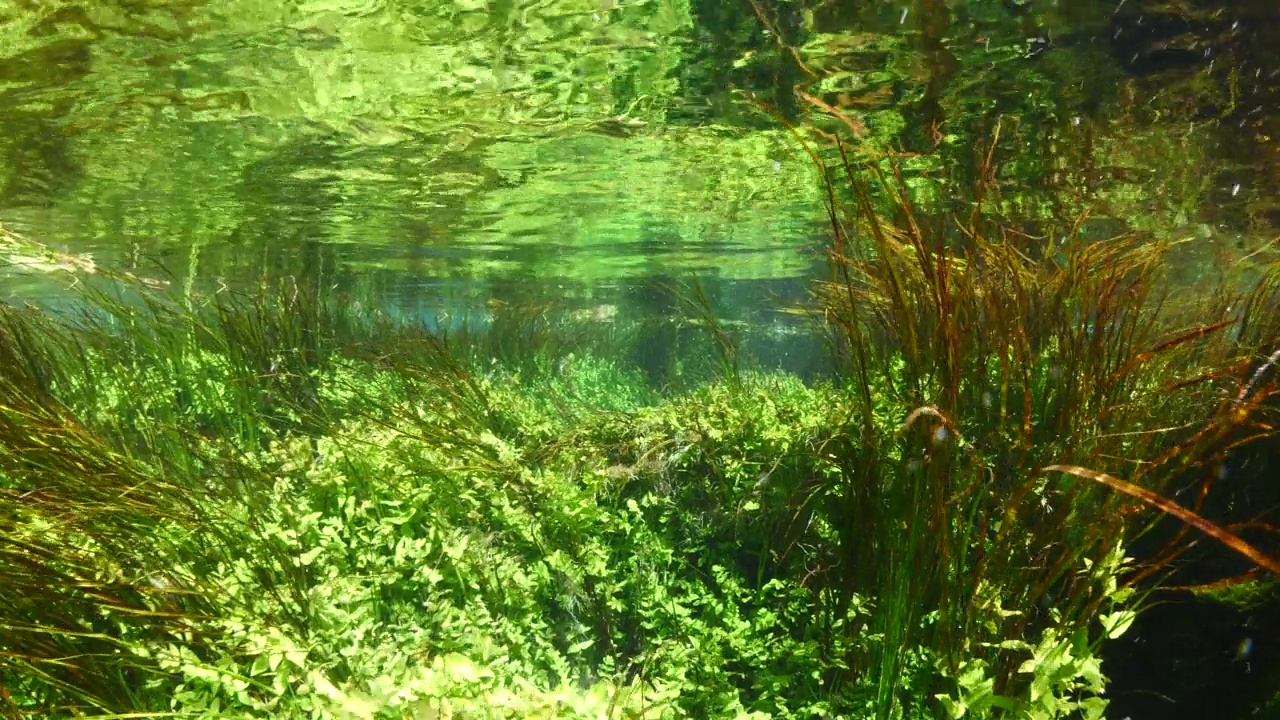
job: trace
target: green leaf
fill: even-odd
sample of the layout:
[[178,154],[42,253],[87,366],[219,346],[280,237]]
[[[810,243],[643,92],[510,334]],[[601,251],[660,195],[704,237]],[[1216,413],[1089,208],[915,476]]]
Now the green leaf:
[[[269,667],[269,657],[265,655],[259,655],[254,660],[249,669],[249,675],[256,677],[266,672]],[[269,668],[273,670],[275,668]]]
[[1079,701],[1079,708],[1084,711],[1083,720],[1102,720],[1108,704],[1108,700],[1098,697],[1092,697]]
[[317,547],[303,553],[303,554],[299,556],[298,561],[301,566],[308,566],[318,558],[323,553],[324,547]]
[[1136,619],[1136,612],[1132,610],[1121,610],[1116,612],[1100,616],[1099,619],[1106,633],[1107,639],[1116,639],[1125,633]]
[[967,707],[962,701],[958,701],[947,695],[939,694],[934,696],[942,705],[951,720],[959,720],[967,713]]

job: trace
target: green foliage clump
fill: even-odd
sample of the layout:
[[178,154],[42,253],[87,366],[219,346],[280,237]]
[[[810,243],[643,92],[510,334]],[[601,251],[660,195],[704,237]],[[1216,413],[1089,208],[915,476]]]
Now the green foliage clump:
[[[898,181],[873,189],[850,160],[829,176],[850,179],[848,206],[831,189],[832,277],[814,292],[838,367],[827,383],[742,369],[730,331],[707,317],[721,378],[662,396],[565,327],[533,317],[451,337],[384,319],[291,283],[240,297],[92,297],[91,309],[66,318],[10,306],[0,312],[0,552],[8,562],[0,589],[0,678],[17,711],[44,714],[164,712],[207,717],[640,717],[757,718],[1100,717],[1106,705],[1097,647],[1132,624],[1135,584],[1159,567],[1130,572],[1123,549],[1143,524],[1143,504],[1177,515],[1263,565],[1275,561],[1160,495],[1173,477],[1215,456],[1225,438],[1241,444],[1265,394],[1251,384],[1226,405],[1217,399],[1236,380],[1216,369],[1238,365],[1276,299],[1261,290],[1237,317],[1184,318],[1155,291],[1162,248],[1124,241],[1086,243],[1070,233],[1047,247],[1021,247],[976,212],[959,229],[915,214]],[[873,209],[887,202],[897,208],[890,222]]]
[[[841,469],[829,450],[848,416],[848,392],[831,385],[807,386],[791,376],[750,373],[658,402],[636,374],[588,354],[513,371],[462,361],[437,340],[405,330],[383,353],[368,353],[367,337],[389,331],[369,325],[351,338],[329,328],[311,334],[306,358],[269,352],[272,325],[243,306],[190,316],[183,336],[179,309],[155,305],[145,334],[110,323],[61,323],[27,310],[9,310],[7,405],[12,407],[34,392],[65,429],[33,424],[36,408],[5,430],[6,548],[32,566],[24,587],[33,600],[61,597],[58,614],[33,603],[11,606],[5,626],[26,614],[27,635],[4,634],[4,681],[18,707],[43,713],[165,711],[213,717],[600,717],[818,717],[870,709],[877,702],[851,663],[882,639],[867,631],[876,600],[842,592],[823,579],[839,533],[812,499],[815,487],[839,482]],[[903,648],[912,715],[928,714],[938,657],[924,646]],[[81,462],[92,456],[120,458],[117,469],[96,477],[97,492],[135,497],[118,505],[79,506]],[[19,491],[68,483],[61,507]],[[280,311],[304,326],[314,314],[283,293]],[[34,464],[30,448],[44,444],[67,462]],[[142,321],[136,307],[106,304],[106,310]],[[77,514],[86,528],[65,524]]]

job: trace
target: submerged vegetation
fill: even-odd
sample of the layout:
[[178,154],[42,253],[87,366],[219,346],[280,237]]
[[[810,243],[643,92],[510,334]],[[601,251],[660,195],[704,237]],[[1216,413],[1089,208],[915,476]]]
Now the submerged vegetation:
[[[1191,303],[1161,290],[1165,246],[1129,239],[1087,240],[1072,226],[1037,239],[976,213],[961,219],[915,211],[900,177],[879,160],[845,161],[827,169],[831,276],[814,289],[812,313],[829,339],[836,370],[820,383],[742,365],[730,330],[705,314],[717,376],[660,393],[635,369],[548,317],[526,317],[473,334],[396,322],[301,283],[266,286],[251,294],[168,295],[127,276],[112,290],[93,284],[80,311],[0,308],[0,702],[11,717],[157,713],[212,717],[604,717],[1101,718],[1107,702],[1098,645],[1125,632],[1172,558],[1205,533],[1270,572],[1280,566],[1235,533],[1196,514],[1230,451],[1266,434],[1280,306],[1270,280],[1254,293]],[[1141,563],[1126,557],[1127,545],[1167,514],[1193,528]]]
[[[8,297],[0,306],[0,717],[467,718],[1102,718],[1113,698],[1101,651],[1136,634],[1171,588],[1237,608],[1277,607],[1274,510],[1247,476],[1272,465],[1280,339],[1280,270],[1266,224],[1275,219],[1275,7],[1257,2],[885,2],[644,0],[93,2],[59,0],[0,11],[0,213],[0,268]],[[778,316],[807,317],[832,362],[804,379],[752,359],[753,320],[720,316],[739,282],[810,281],[807,305],[778,300]],[[72,278],[74,302],[33,307],[11,271],[26,278]],[[1223,654],[1247,674],[1264,639],[1256,627]],[[673,302],[655,290],[692,272],[703,277]],[[1189,561],[1210,551],[1231,558],[1211,573]],[[778,344],[801,344],[794,324],[777,323]],[[182,270],[148,272],[144,257]]]

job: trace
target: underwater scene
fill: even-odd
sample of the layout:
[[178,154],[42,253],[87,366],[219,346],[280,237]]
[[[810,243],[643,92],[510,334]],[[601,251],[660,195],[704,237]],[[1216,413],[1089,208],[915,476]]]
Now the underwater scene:
[[777,720],[1280,720],[1280,6],[1273,0],[0,0],[0,719],[71,718]]

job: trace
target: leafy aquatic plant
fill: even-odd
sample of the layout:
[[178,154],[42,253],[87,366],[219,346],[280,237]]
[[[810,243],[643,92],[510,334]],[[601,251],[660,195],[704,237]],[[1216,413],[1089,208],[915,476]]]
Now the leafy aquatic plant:
[[[568,346],[537,324],[525,336],[545,360],[494,364],[485,353],[518,353],[516,346],[454,336],[309,304],[328,301],[289,286],[254,298],[212,297],[210,304],[96,297],[97,311],[64,319],[12,308],[4,339],[7,419],[3,458],[13,586],[29,597],[75,600],[15,607],[2,634],[4,686],[21,708],[42,713],[172,711],[208,716],[426,717],[447,707],[500,717],[573,711],[671,717],[972,714],[1097,712],[1103,680],[1092,648],[1098,638],[1121,633],[1133,616],[1116,576],[1124,570],[1120,514],[1132,511],[1094,481],[1057,489],[1041,470],[1055,462],[1121,474],[1111,454],[1148,449],[1109,435],[1184,406],[1109,402],[1166,386],[1163,374],[1105,394],[1071,393],[1055,366],[1058,346],[1088,347],[1089,330],[1035,336],[1006,351],[1013,371],[961,372],[960,392],[947,396],[931,338],[946,337],[921,303],[893,323],[891,294],[874,286],[875,266],[848,262],[849,282],[820,288],[831,316],[848,360],[838,387],[743,371],[662,400],[643,387],[642,375],[591,353],[553,357]],[[1067,372],[1109,379],[1150,366],[1172,374],[1184,337],[1139,362],[1145,337],[1065,366]],[[1101,282],[1099,267],[1141,269],[1149,256],[1125,248],[1075,276]],[[953,258],[945,276],[965,303],[994,300],[962,281],[969,265]],[[903,287],[930,288],[899,250],[893,257]],[[1065,396],[1096,412],[1091,423],[1075,422],[1056,406]],[[129,593],[78,568],[117,568]],[[1005,307],[955,303],[966,321]],[[993,403],[966,384],[987,376]],[[919,337],[909,363],[902,337]]]

